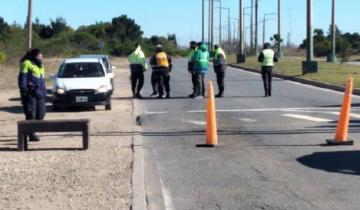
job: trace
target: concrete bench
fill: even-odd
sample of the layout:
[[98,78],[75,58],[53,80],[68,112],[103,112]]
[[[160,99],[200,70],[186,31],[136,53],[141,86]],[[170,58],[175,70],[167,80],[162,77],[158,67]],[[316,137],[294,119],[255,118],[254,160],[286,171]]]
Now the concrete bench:
[[27,121],[20,121],[17,123],[18,129],[18,151],[24,151],[28,149],[27,134],[31,133],[42,132],[82,132],[82,138],[83,150],[87,150],[89,146],[89,119],[80,119],[78,120],[47,120],[39,121],[35,120]]

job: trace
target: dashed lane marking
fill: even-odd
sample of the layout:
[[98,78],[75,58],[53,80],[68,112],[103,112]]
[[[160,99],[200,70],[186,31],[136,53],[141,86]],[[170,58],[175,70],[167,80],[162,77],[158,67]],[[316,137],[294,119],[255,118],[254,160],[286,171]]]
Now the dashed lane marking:
[[329,122],[333,121],[333,120],[322,118],[313,117],[305,115],[291,114],[285,114],[282,116],[293,118],[305,120],[316,122]]

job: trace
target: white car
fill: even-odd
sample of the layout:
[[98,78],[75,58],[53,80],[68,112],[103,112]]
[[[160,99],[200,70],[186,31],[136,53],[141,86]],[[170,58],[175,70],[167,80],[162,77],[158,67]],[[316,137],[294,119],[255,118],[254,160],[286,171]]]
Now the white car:
[[111,65],[110,57],[108,55],[100,54],[83,54],[85,55],[80,55],[80,58],[96,58],[101,59],[106,69],[107,74],[108,74],[111,81],[112,86],[113,90],[115,89],[114,86],[114,71],[116,68],[116,67]]
[[52,76],[53,82],[53,108],[55,111],[67,106],[91,106],[104,105],[106,110],[111,110],[111,104],[112,86],[109,75],[106,71],[106,69],[101,59],[95,58],[74,58],[72,59],[66,59],[60,66],[60,68],[57,74]]

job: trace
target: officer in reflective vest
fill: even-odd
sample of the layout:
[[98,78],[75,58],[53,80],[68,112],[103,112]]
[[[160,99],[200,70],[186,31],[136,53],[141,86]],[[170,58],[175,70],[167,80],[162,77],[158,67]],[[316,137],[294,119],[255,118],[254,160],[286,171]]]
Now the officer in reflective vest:
[[[42,62],[43,56],[39,49],[31,49],[26,53],[20,61],[20,69],[18,77],[18,84],[20,91],[21,99],[26,120],[43,120],[45,116],[46,112],[46,93],[47,95],[45,84],[45,70]],[[39,141],[38,136],[34,133],[29,133],[29,141]]]
[[260,54],[258,58],[258,60],[261,64],[262,68],[261,67],[261,72],[264,86],[265,96],[266,97],[271,96],[272,94],[272,76],[273,72],[274,62],[278,62],[278,58],[275,53],[271,48],[271,47],[270,43],[265,43],[264,45],[264,49]]
[[[154,55],[150,58],[150,64],[153,70],[154,76],[154,80],[157,85],[158,89],[158,94],[159,92],[158,98],[170,98],[170,73],[172,69],[172,59],[163,49],[161,45],[157,45]],[[164,85],[165,87],[166,97],[164,94]]]
[[190,73],[191,77],[193,93],[188,96],[191,98],[193,98],[195,94],[195,91],[196,79],[195,75],[193,71],[194,65],[194,63],[191,59],[193,55],[197,49],[197,42],[193,41],[191,41],[190,44],[190,51],[188,55],[188,72]]
[[225,76],[226,64],[226,57],[225,52],[218,46],[220,45],[215,45],[214,47],[215,51],[213,65],[214,63],[214,70],[216,74],[218,89],[219,91],[217,95],[216,93],[216,97],[223,97],[223,93],[225,88],[224,80]]
[[205,76],[208,71],[210,59],[210,56],[206,46],[202,43],[198,43],[198,48],[195,52],[191,59],[194,63],[194,66],[193,71],[195,75],[196,80],[195,93],[194,98],[201,99],[205,96],[205,81],[204,83]]
[[131,82],[133,97],[136,98],[142,98],[141,91],[143,87],[144,83],[144,73],[147,69],[146,60],[145,55],[141,48],[139,44],[136,44],[134,50],[129,54],[128,59],[130,64],[131,74]]

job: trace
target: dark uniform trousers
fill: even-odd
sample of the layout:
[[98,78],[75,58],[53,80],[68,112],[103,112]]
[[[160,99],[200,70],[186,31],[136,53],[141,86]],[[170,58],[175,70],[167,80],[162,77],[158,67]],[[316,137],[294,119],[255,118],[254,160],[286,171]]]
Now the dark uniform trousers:
[[196,81],[195,84],[195,96],[203,96],[204,98],[205,94],[205,80],[204,82],[205,77],[205,73],[194,73],[195,81]]
[[264,89],[266,97],[267,96],[271,96],[272,88],[272,83],[273,71],[273,67],[271,66],[262,66],[261,75],[262,73],[262,78],[264,85]]
[[[167,94],[171,93],[170,92],[170,74],[169,76],[170,70],[168,69],[156,69],[158,70],[153,70],[154,76],[154,81],[157,81],[154,83],[158,85],[158,88],[159,96],[163,96],[164,92],[164,88]],[[156,88],[156,85],[155,86]]]
[[192,87],[193,91],[192,95],[193,93],[195,96],[196,84],[196,76],[194,72],[193,73],[194,63],[192,62],[188,62],[188,70],[191,75]]
[[130,64],[131,74],[131,81],[132,91],[134,95],[136,94],[140,94],[141,89],[143,88],[144,82],[144,69],[142,65],[138,64],[132,64],[131,66]]
[[26,120],[43,120],[45,116],[46,112],[46,98],[44,97],[40,97],[29,95],[27,95],[21,94],[21,98],[24,112]]
[[216,74],[217,82],[219,93],[221,96],[224,91],[225,87],[225,81],[224,83],[225,75],[225,66],[222,64],[218,65],[214,65],[214,69]]

